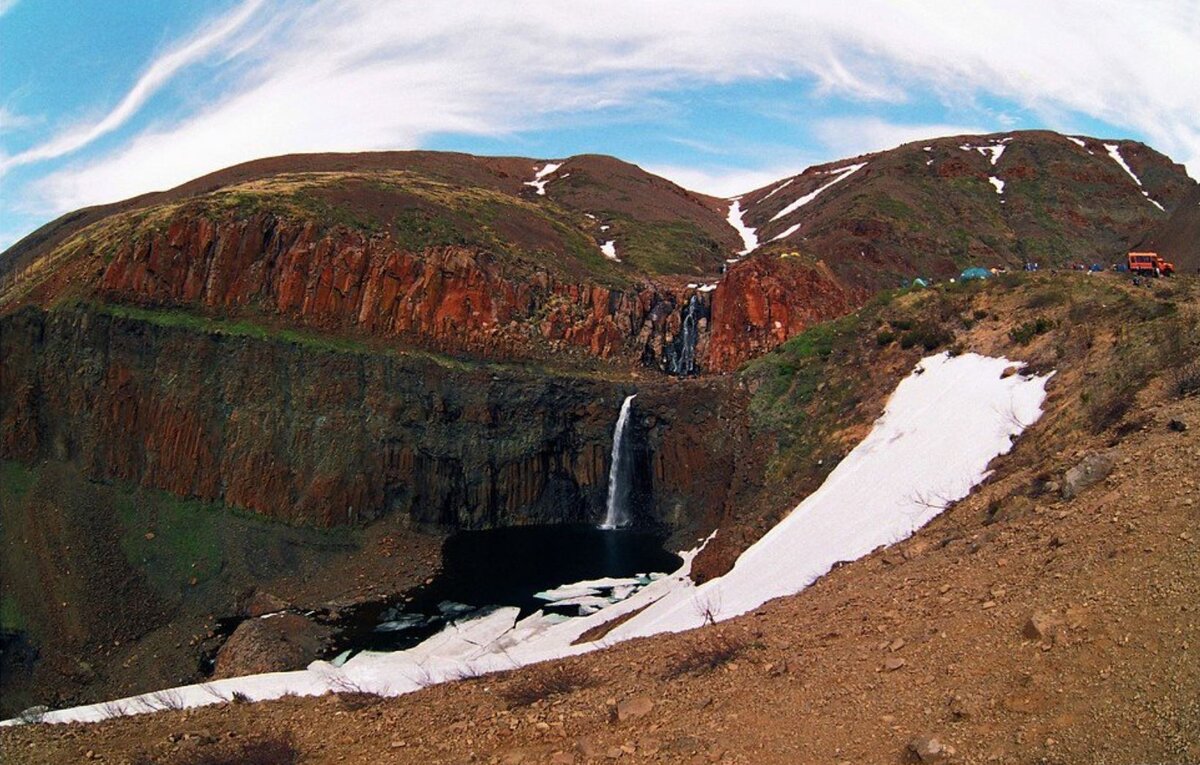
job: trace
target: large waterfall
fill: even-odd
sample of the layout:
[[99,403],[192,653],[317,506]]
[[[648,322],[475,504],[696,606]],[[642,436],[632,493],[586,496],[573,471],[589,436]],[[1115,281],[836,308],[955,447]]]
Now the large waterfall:
[[614,431],[610,466],[605,519],[601,525],[601,529],[616,529],[629,525],[630,521],[628,508],[629,486],[627,449],[625,445],[625,432],[632,406],[632,402],[637,394],[633,394],[624,399]]

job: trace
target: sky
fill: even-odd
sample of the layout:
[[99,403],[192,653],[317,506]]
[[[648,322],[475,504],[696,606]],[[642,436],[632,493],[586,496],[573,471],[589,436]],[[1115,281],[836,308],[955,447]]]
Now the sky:
[[1200,173],[1200,0],[1054,0],[899,0],[710,2],[706,0],[624,0],[555,2],[466,0],[449,3],[395,0],[0,0],[0,250],[64,212],[173,186],[213,170],[258,157],[297,152],[425,148],[555,159],[586,152],[613,154],[698,191],[731,197],[810,166],[933,136],[1039,128],[1145,142]]

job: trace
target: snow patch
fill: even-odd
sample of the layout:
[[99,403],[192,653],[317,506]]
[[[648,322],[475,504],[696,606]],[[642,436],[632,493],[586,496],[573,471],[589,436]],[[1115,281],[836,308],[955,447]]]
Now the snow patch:
[[600,248],[603,254],[608,258],[614,261],[620,262],[620,259],[617,254],[615,246],[615,240],[608,240],[601,244]]
[[609,641],[695,628],[710,619],[723,620],[745,613],[771,599],[800,592],[840,561],[854,561],[878,547],[903,540],[966,494],[988,475],[988,462],[1011,449],[1014,437],[1039,418],[1048,376],[1003,375],[1013,361],[970,354],[952,357],[945,353],[923,359],[913,373],[899,384],[870,434],[842,461],[819,488],[742,555],[728,574],[699,586],[680,587],[608,634]]
[[995,167],[1006,147],[1004,144],[997,144],[995,145],[979,147],[977,149],[980,153],[990,157],[990,164]]
[[745,225],[739,198],[731,201],[727,217],[727,221],[738,233],[745,247],[737,253],[740,255],[747,255],[757,247],[759,243],[755,229]]
[[789,178],[756,202],[756,204],[760,204],[791,184],[796,179],[792,178]]
[[838,174],[834,179],[815,190],[799,198],[784,208],[770,219],[774,221],[786,216],[817,198],[824,191],[847,178],[868,164],[866,162],[834,170],[828,171],[828,174]]
[[1076,137],[1070,136],[1063,136],[1067,140],[1082,148],[1086,149],[1087,147],[1086,143],[1082,140]]
[[545,196],[545,186],[549,181],[548,176],[558,170],[563,164],[562,162],[554,163],[546,163],[540,170],[535,167],[536,173],[533,180],[524,182],[524,185],[534,187],[538,195]]
[[992,176],[987,180],[993,185],[995,189],[997,194],[1002,195],[1004,190],[1005,182],[997,177]]
[[789,227],[779,234],[771,238],[771,241],[775,241],[787,238],[793,234],[801,228],[802,223],[798,223]]
[[1110,157],[1134,180],[1134,181],[1141,191],[1142,195],[1155,206],[1159,209],[1165,211],[1164,207],[1158,202],[1150,197],[1149,193],[1145,189],[1140,179],[1132,170],[1120,153],[1118,144],[1103,144]]
[[1003,139],[1002,141],[994,144],[982,145],[978,146],[970,144],[961,145],[959,148],[966,152],[976,151],[989,159],[990,165],[994,167],[998,162],[1006,147],[1006,142],[1012,139]]

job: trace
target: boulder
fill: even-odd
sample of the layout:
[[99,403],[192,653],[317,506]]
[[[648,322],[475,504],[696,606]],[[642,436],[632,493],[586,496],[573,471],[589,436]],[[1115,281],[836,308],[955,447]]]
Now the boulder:
[[649,713],[654,708],[654,703],[650,698],[642,696],[623,700],[617,704],[617,712],[618,720],[624,721],[641,717]]
[[263,618],[247,619],[240,624],[218,652],[213,679],[220,679],[262,673],[302,669],[317,658],[328,645],[330,630],[298,614],[284,613]]
[[1052,640],[1061,626],[1061,620],[1054,616],[1045,612],[1033,611],[1022,627],[1022,634],[1026,639],[1044,642]]
[[937,763],[947,761],[954,753],[954,749],[936,737],[927,735],[915,737],[908,745],[908,749],[918,758],[921,763]]
[[1094,453],[1088,455],[1074,467],[1065,472],[1061,488],[1062,497],[1068,500],[1072,499],[1084,490],[1107,477],[1114,467],[1114,461],[1111,456],[1105,453]]

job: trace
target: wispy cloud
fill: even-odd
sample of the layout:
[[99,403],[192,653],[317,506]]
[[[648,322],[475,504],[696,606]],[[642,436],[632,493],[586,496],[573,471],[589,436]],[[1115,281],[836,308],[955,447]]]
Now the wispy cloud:
[[783,178],[799,173],[804,167],[793,165],[783,165],[759,169],[729,168],[702,169],[676,165],[657,165],[651,164],[644,167],[648,171],[666,178],[685,188],[723,198],[727,198],[759,188]]
[[[367,0],[318,0],[306,5],[273,6],[274,34],[221,52],[242,68],[234,87],[174,124],[160,125],[132,136],[111,152],[55,171],[32,189],[47,207],[57,211],[179,183],[205,171],[254,157],[291,152],[414,147],[441,133],[500,135],[536,129],[563,114],[590,114],[679,88],[783,80],[807,83],[808,95],[863,105],[933,99],[945,102],[987,94],[1033,112],[1076,112],[1133,130],[1200,170],[1200,89],[1199,25],[1196,4],[1018,0],[992,5],[945,0],[900,5],[884,0],[810,2],[764,1],[753,8],[686,0],[522,4],[519,14],[509,4],[470,0],[457,3],[385,4]],[[26,163],[72,151],[124,122],[181,66],[215,52],[224,29],[239,27],[258,5],[252,0],[185,45],[165,64],[160,58],[106,119],[9,159]],[[855,153],[962,126],[862,122],[837,124],[828,120],[814,127],[833,153]],[[690,183],[727,191],[724,180],[743,170],[724,173],[692,171]],[[830,115],[816,110],[814,123]]]
[[0,16],[4,15],[8,12],[17,4],[17,0],[0,0]]
[[24,129],[36,124],[37,120],[25,115],[19,114],[0,105],[0,133]]
[[993,132],[981,127],[949,124],[910,124],[893,122],[874,117],[821,118],[813,127],[813,133],[834,157],[849,157],[861,154],[889,149],[909,142],[938,137]]
[[[153,61],[150,65],[117,105],[97,122],[72,128],[38,145],[0,161],[0,175],[14,167],[65,155],[83,148],[97,139],[116,130],[136,114],[151,96],[170,81],[179,70],[205,57],[232,34],[241,28],[262,5],[264,0],[246,0],[241,6],[217,21],[209,28]],[[7,9],[0,5],[0,13]]]

